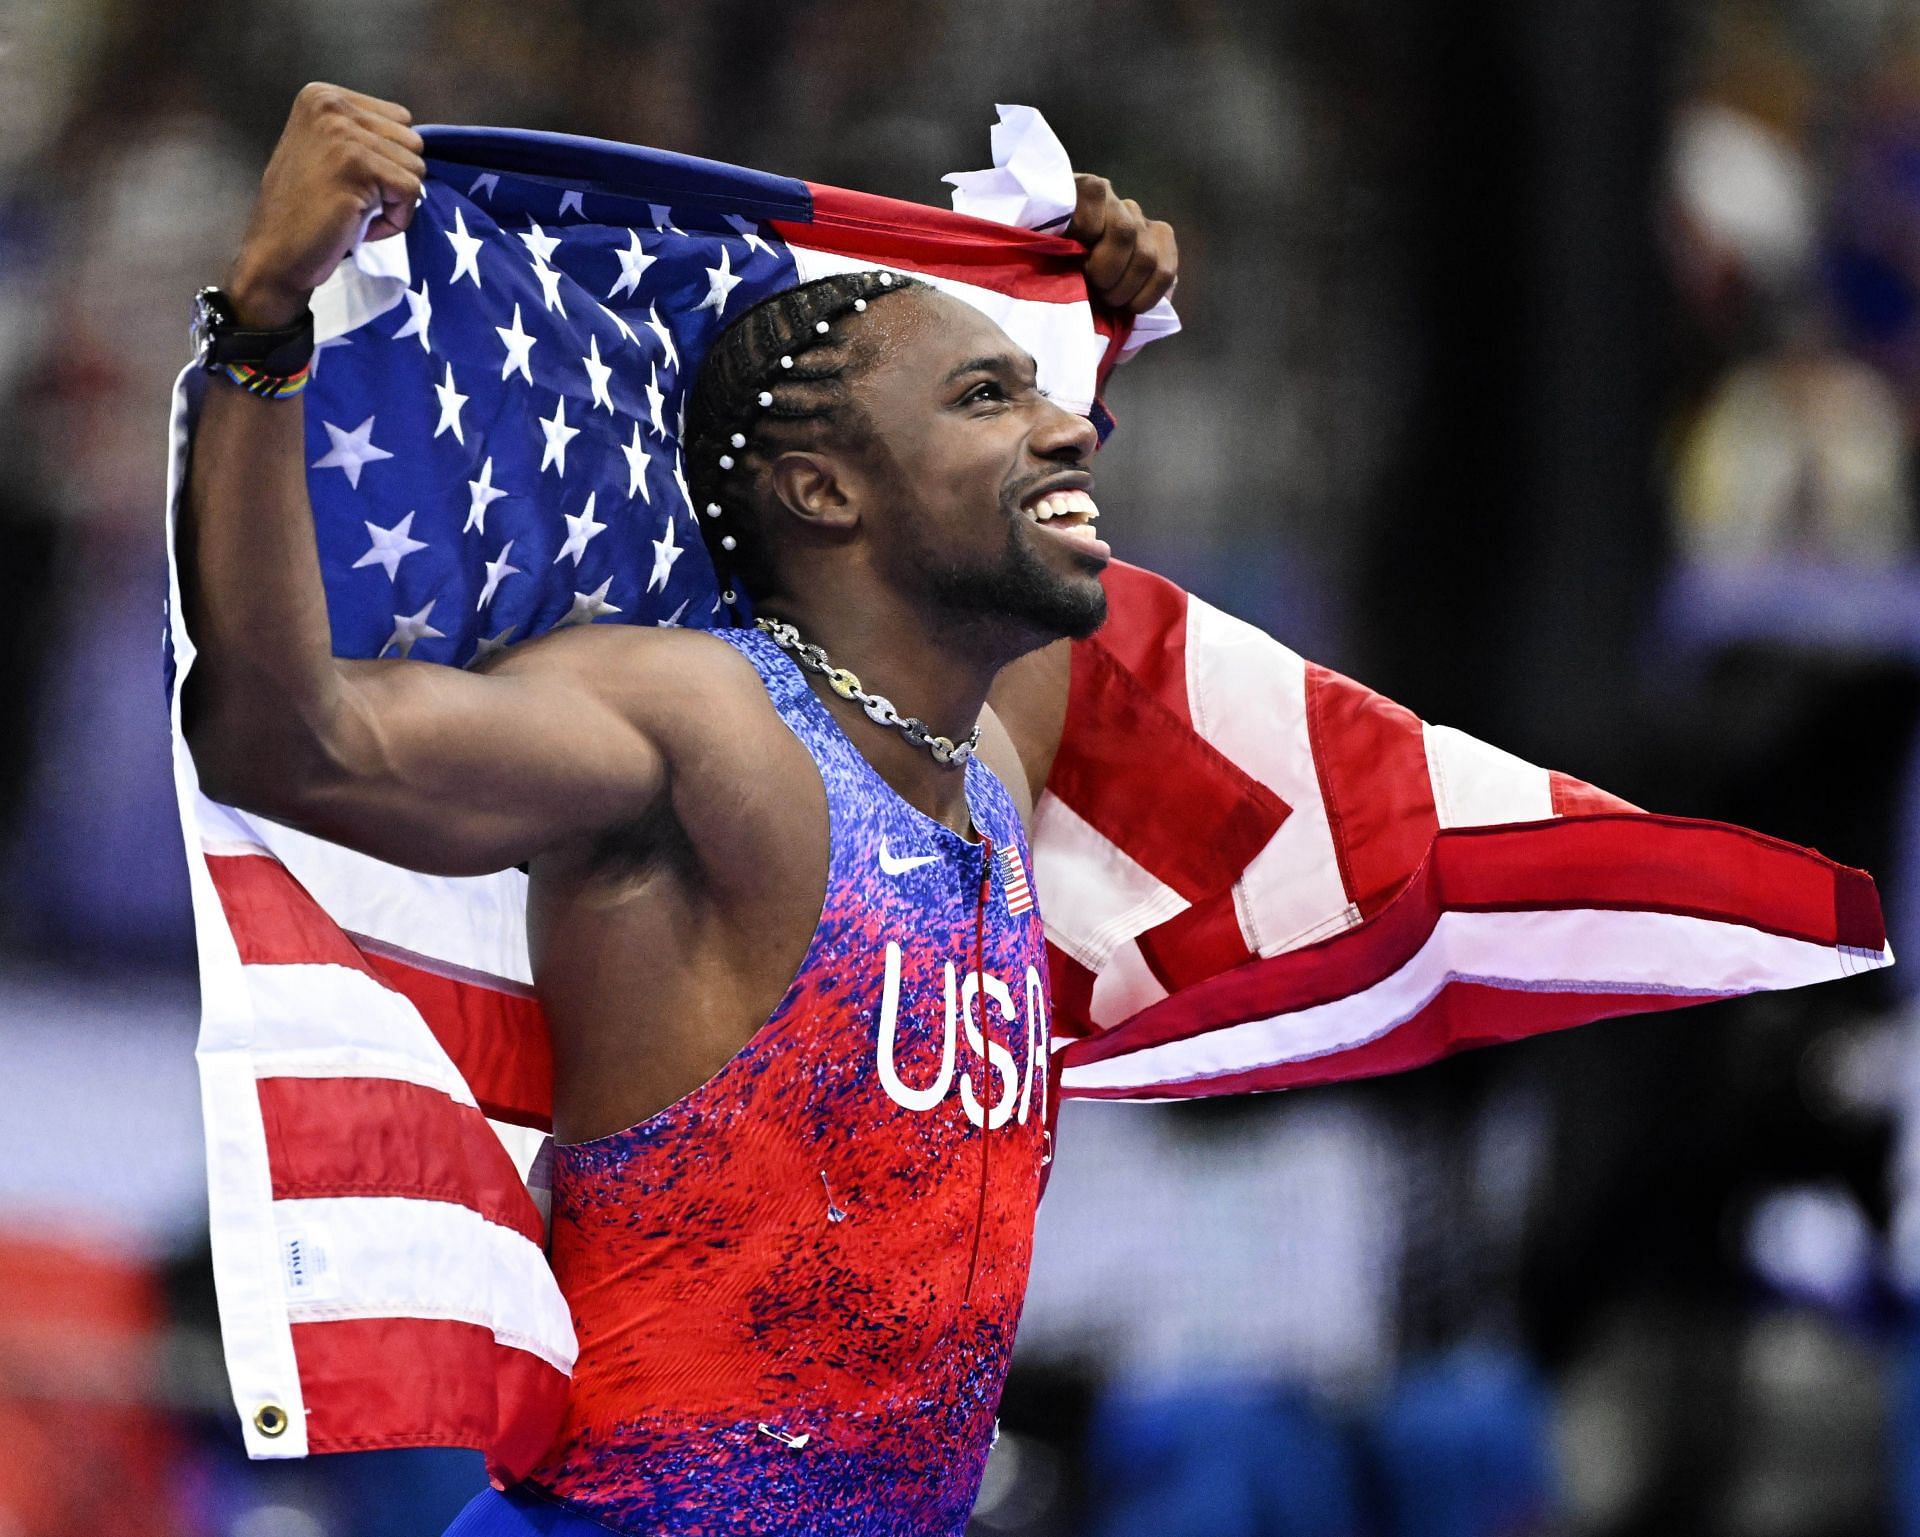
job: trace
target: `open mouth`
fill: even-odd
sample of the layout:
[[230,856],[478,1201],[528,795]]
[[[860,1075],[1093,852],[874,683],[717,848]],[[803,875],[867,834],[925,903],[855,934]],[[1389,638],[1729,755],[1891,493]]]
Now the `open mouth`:
[[1021,512],[1028,520],[1048,530],[1092,544],[1100,543],[1094,528],[1099,516],[1097,505],[1085,490],[1075,488],[1051,491],[1035,497],[1021,507]]

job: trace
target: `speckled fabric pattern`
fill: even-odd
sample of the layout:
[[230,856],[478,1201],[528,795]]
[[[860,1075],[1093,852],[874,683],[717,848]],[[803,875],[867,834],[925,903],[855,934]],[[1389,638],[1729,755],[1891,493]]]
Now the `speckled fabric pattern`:
[[709,1083],[635,1128],[555,1151],[552,1259],[575,1316],[581,1347],[566,1424],[531,1484],[616,1530],[634,1534],[958,1537],[978,1491],[1024,1295],[1047,1136],[1048,1005],[1042,926],[994,849],[1027,849],[1010,797],[983,763],[968,764],[966,790],[979,844],[939,826],[901,800],[856,751],[791,662],[757,631],[722,632],[757,667],[782,717],[811,752],[828,790],[831,865],[821,920],[795,980],[769,1020]]

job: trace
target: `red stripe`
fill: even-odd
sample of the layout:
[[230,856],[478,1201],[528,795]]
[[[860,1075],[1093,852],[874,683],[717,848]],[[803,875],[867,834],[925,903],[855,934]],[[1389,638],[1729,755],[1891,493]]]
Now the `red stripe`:
[[1641,809],[1592,785],[1556,771],[1549,771],[1552,813],[1557,816],[1573,816],[1609,812],[1629,812]]
[[490,1116],[543,1130],[551,1128],[551,1039],[537,1004],[531,997],[430,971],[419,959],[384,950],[365,952],[342,930],[286,868],[268,855],[209,855],[207,863],[241,959],[244,964],[335,964],[359,971],[411,1000]]
[[437,973],[384,948],[363,952],[376,975],[413,1002],[459,1070],[487,1116],[544,1131],[552,1129],[552,1044],[544,1015],[535,999]]
[[265,1129],[274,1200],[346,1197],[406,1197],[459,1204],[543,1247],[546,1238],[541,1218],[512,1161],[480,1112],[432,1088],[385,1078],[283,1078],[260,1079],[258,1089]]
[[1138,944],[1150,970],[1163,987],[1172,993],[1256,959],[1255,953],[1247,944],[1240,923],[1232,887],[1139,935]]
[[1349,898],[1367,919],[1387,905],[1419,866],[1438,828],[1426,758],[1422,724],[1410,711],[1331,670],[1308,663],[1306,697],[1310,741],[1341,872]]
[[1091,997],[1094,980],[1094,973],[1051,942],[1046,941],[1051,1009],[1050,1031],[1055,1040],[1086,1037],[1097,1033],[1091,1015]]
[[814,206],[812,223],[770,221],[781,239],[791,244],[969,283],[1022,299],[1059,303],[1086,302],[1088,295],[1084,275],[1085,247],[1061,236],[1039,234],[937,208],[811,183]]
[[[1137,863],[1189,901],[1200,901],[1230,887],[1290,813],[1285,803],[1205,741],[1185,719],[1177,718],[1097,638],[1074,646],[1066,722],[1046,787]],[[1178,815],[1169,815],[1169,799],[1178,805]]]
[[[1116,561],[1108,566],[1101,580],[1109,601],[1109,621],[1096,637],[1099,645],[1183,726],[1192,727],[1187,680],[1187,632],[1188,594],[1177,585],[1147,571]],[[1077,643],[1076,652],[1088,643]]]
[[[1806,849],[1725,824],[1639,814],[1616,814],[1515,826],[1453,829],[1437,835],[1428,862],[1400,898],[1363,925],[1310,947],[1242,966],[1153,1005],[1101,1036],[1070,1049],[1074,1063],[1102,1060],[1246,1021],[1290,1013],[1360,993],[1399,970],[1430,937],[1442,911],[1517,911],[1592,908],[1661,912],[1733,923],[1808,942],[1877,952],[1884,946],[1884,928],[1871,878]],[[1554,994],[1528,992],[1545,1029],[1560,1028]],[[1637,995],[1636,1009],[1657,1007],[1654,995]],[[1606,1011],[1598,995],[1576,995],[1596,999],[1594,1018]]]
[[466,1322],[395,1318],[298,1323],[292,1326],[293,1345],[306,1406],[309,1450],[321,1453],[423,1446],[457,1446],[484,1450],[496,1475],[511,1483],[528,1473],[561,1428],[569,1379],[533,1354],[497,1343],[489,1330]]

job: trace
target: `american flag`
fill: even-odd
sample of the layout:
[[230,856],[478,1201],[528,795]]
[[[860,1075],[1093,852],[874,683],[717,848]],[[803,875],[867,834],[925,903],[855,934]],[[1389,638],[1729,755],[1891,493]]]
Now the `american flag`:
[[[1840,977],[1890,962],[1870,878],[1748,830],[1650,815],[1402,709],[1155,576],[1114,565],[1108,627],[1075,647],[1066,731],[1032,833],[1052,970],[1055,1094],[1152,1099],[1278,1088],[1408,1068],[1458,1049],[1616,1015]],[[338,652],[459,664],[559,623],[717,623],[715,581],[694,527],[677,446],[684,393],[712,336],[757,296],[825,272],[878,264],[912,271],[979,306],[1036,356],[1054,397],[1095,413],[1098,380],[1134,337],[1091,307],[1071,242],[915,205],[594,141],[476,129],[426,131],[433,177],[407,237],[364,247],[315,300],[320,363],[306,402],[309,480]],[[173,752],[196,919],[203,1011],[200,1047],[214,1255],[228,1373],[252,1456],[429,1444],[483,1447],[504,1478],[526,1470],[558,1425],[576,1341],[541,1245],[552,1066],[527,954],[523,874],[454,880],[402,871],[208,801],[177,723]],[[176,393],[171,509],[203,375],[187,370]],[[194,662],[175,587],[170,638],[181,676]]]
[[1035,903],[1022,858],[1018,846],[1006,845],[996,852],[1001,867],[1003,895],[1010,915],[1017,916],[1033,911]]

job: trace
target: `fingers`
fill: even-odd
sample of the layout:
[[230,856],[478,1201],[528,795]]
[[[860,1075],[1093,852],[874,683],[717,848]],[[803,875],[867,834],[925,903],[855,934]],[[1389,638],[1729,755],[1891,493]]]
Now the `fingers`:
[[1089,287],[1104,304],[1138,313],[1149,308],[1172,290],[1177,276],[1178,249],[1170,224],[1148,219],[1135,201],[1118,199],[1107,179],[1090,175],[1076,175],[1076,210],[1067,233],[1089,246],[1085,271]]

